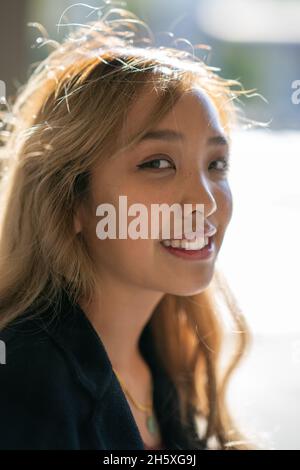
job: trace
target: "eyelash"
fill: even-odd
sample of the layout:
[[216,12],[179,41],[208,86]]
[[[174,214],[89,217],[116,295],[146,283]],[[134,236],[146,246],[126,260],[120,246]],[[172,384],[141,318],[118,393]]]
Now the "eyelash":
[[[149,167],[145,166],[154,162],[163,160],[169,162],[167,163],[173,164],[168,159],[164,158],[159,158],[148,161],[142,164],[138,165],[139,168],[143,170],[149,168]],[[230,167],[230,163],[228,159],[226,158],[221,158],[213,161],[221,161],[225,163],[225,169],[221,170],[217,170],[215,171],[220,171],[224,173],[226,173],[229,171]],[[150,167],[150,168],[150,169],[159,170],[168,170],[171,168],[160,168]]]

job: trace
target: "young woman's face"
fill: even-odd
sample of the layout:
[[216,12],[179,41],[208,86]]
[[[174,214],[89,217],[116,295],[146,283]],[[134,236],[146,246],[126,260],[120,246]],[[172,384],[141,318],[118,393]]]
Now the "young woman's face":
[[[226,137],[219,120],[218,113],[210,98],[198,88],[181,97],[170,112],[160,122],[154,130],[168,129],[182,134],[183,138],[145,139],[131,148],[121,152],[117,158],[100,163],[91,173],[90,197],[90,208],[82,205],[75,219],[75,226],[77,231],[81,230],[91,257],[96,265],[100,278],[116,279],[147,290],[178,295],[194,295],[205,289],[212,279],[216,258],[221,246],[226,229],[232,214],[232,200],[224,159],[228,158],[229,149],[222,139]],[[149,238],[145,239],[110,239],[100,240],[96,233],[96,225],[102,217],[96,215],[97,206],[104,203],[109,203],[115,206],[118,220],[120,194],[127,197],[127,206],[136,203],[142,203],[148,210],[150,225],[151,205],[165,203],[169,205],[176,203],[183,207],[188,203],[195,209],[197,204],[204,204],[204,219],[218,230],[213,238],[213,254],[207,259],[185,259],[170,253],[161,243],[162,236],[158,239]],[[153,92],[143,94],[130,110],[122,132],[132,134],[138,129],[152,107],[156,96]],[[137,217],[128,216],[128,223]],[[194,231],[195,213],[192,215]]]

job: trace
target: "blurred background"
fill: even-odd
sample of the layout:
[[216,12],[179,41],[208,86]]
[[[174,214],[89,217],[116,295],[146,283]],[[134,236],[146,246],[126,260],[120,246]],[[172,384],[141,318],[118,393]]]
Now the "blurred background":
[[[298,247],[300,236],[300,0],[171,0],[131,0],[125,2],[111,2],[118,8],[127,8],[136,14],[151,27],[161,45],[171,40],[170,31],[177,38],[184,38],[180,46],[191,51],[191,44],[208,44],[212,50],[199,52],[209,65],[220,68],[222,77],[237,79],[248,89],[257,89],[257,95],[243,101],[245,117],[265,124],[265,126],[242,126],[234,132],[231,170],[229,175],[234,201],[234,212],[217,263],[226,276],[252,331],[253,341],[251,349],[233,378],[228,397],[234,415],[247,434],[260,442],[262,448],[277,449],[300,449],[300,305],[298,284],[300,253]],[[27,24],[38,22],[46,28],[50,38],[61,40],[65,31],[63,27],[57,32],[57,25],[63,12],[69,7],[60,23],[80,23],[96,19],[97,11],[70,0],[0,0],[0,95],[13,96],[17,89],[30,76],[30,65],[43,59],[46,55],[45,46],[40,47],[39,30]],[[88,0],[87,5],[98,8],[103,2]]]

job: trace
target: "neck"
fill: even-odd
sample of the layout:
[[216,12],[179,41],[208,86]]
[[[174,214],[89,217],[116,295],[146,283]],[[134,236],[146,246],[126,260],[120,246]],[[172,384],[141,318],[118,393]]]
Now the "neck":
[[144,362],[139,350],[139,342],[140,336],[146,324],[149,320],[155,308],[163,296],[162,292],[155,292],[148,290],[139,289],[128,285],[122,286],[115,281],[109,284],[101,280],[101,294],[100,289],[96,292],[91,302],[87,303],[83,298],[79,302],[81,307],[89,319],[104,345],[113,367],[118,371],[129,372],[133,370],[140,370]]

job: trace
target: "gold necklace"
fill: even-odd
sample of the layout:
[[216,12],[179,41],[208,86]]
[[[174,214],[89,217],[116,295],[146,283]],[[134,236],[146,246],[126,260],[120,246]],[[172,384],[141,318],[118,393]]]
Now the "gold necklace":
[[124,392],[129,398],[132,402],[139,410],[147,413],[146,424],[147,428],[151,434],[155,435],[158,431],[158,426],[157,422],[153,413],[153,403],[151,402],[150,404],[144,405],[140,404],[134,399],[129,391],[125,385],[119,374],[113,367],[113,370],[117,377]]

